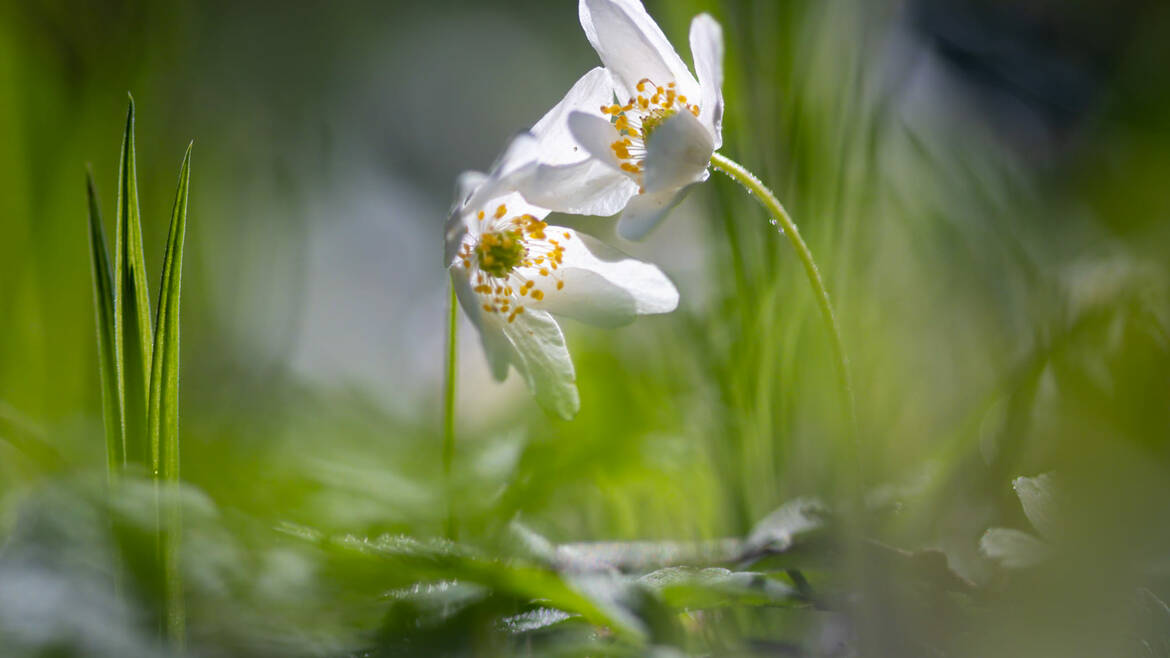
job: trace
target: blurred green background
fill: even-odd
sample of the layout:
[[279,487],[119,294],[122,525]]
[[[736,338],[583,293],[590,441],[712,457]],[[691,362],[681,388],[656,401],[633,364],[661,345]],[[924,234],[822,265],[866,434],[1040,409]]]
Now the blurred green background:
[[[488,167],[508,137],[536,121],[596,59],[579,27],[575,2],[192,2],[9,0],[0,3],[0,656],[154,656],[171,652],[155,640],[156,601],[132,588],[112,590],[146,540],[113,536],[107,519],[143,516],[132,494],[108,508],[83,177],[91,163],[106,217],[111,217],[127,90],[137,101],[138,170],[150,290],[154,296],[182,149],[195,139],[183,291],[181,421],[189,653],[197,655],[818,655],[973,656],[1170,655],[1170,402],[1170,8],[1156,1],[650,1],[647,7],[688,62],[687,24],[701,10],[719,19],[727,41],[725,153],[755,171],[788,206],[822,267],[844,329],[859,403],[860,438],[850,441],[836,395],[828,344],[798,261],[752,200],[716,173],[649,240],[622,248],[660,264],[682,292],[680,311],[609,332],[565,322],[583,405],[572,423],[543,415],[514,375],[503,385],[492,382],[471,325],[461,324],[455,500],[461,541],[491,557],[503,575],[471,593],[457,589],[471,577],[441,559],[380,559],[307,540],[293,525],[331,535],[437,537],[448,509],[439,466],[445,284],[439,237],[457,173]],[[747,537],[774,508],[800,497],[817,497],[834,510],[831,548],[757,572],[823,594],[789,605],[665,606],[617,596],[649,632],[637,642],[581,623],[523,631],[498,620],[531,611],[530,599],[503,585],[538,533],[554,544]],[[1013,479],[1050,472],[1060,531],[1040,528],[1013,491]],[[993,526],[1039,534],[1048,559],[1022,570],[983,540]]]

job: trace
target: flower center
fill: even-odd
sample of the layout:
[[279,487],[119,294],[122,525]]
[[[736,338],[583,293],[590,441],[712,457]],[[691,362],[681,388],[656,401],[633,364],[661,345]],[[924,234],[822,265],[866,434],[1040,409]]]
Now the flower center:
[[602,113],[613,117],[612,123],[622,137],[610,145],[619,161],[621,169],[632,175],[641,184],[644,171],[644,161],[651,135],[669,119],[682,110],[688,111],[697,117],[699,113],[699,106],[687,103],[687,96],[677,94],[675,81],[668,83],[665,87],[656,85],[647,78],[638,82],[636,89],[637,94],[624,105],[615,104],[601,107]]
[[644,143],[648,145],[654,131],[679,111],[674,107],[666,109],[653,109],[642,118],[642,138]]
[[504,231],[489,231],[482,234],[474,250],[480,269],[494,277],[504,277],[513,270],[522,262],[527,251],[524,244],[523,232],[519,229],[513,229]]
[[[457,259],[473,278],[473,290],[480,298],[483,312],[505,316],[509,323],[524,311],[523,297],[539,302],[548,294],[563,290],[565,283],[557,271],[564,263],[565,248],[560,236],[550,237],[547,231],[549,225],[529,213],[508,218],[507,205],[501,204],[490,217],[482,209],[476,216],[481,229],[477,238],[468,237],[463,244]],[[571,232],[564,231],[563,241],[571,240]]]

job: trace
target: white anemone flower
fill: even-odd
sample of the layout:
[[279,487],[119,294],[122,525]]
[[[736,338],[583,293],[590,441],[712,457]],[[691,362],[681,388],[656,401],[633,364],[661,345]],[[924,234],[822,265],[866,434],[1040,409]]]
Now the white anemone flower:
[[605,66],[591,71],[579,80],[562,101],[541,120],[540,167],[521,189],[529,200],[559,211],[584,214],[611,215],[622,211],[617,232],[626,239],[640,239],[650,232],[685,195],[691,186],[706,180],[712,154],[720,147],[723,110],[722,85],[723,40],[720,26],[710,15],[700,14],[691,21],[690,40],[697,80],[638,0],[580,0],[579,13],[584,32]]
[[579,409],[574,368],[554,314],[607,328],[632,322],[637,315],[670,312],[677,307],[679,297],[676,288],[656,266],[641,262],[576,231],[544,222],[551,210],[529,203],[515,190],[538,166],[532,157],[541,143],[538,137],[528,134],[517,137],[488,175],[470,172],[460,176],[458,196],[447,224],[445,258],[461,306],[477,328],[493,375],[503,381],[511,365],[517,369],[542,407],[568,419]]

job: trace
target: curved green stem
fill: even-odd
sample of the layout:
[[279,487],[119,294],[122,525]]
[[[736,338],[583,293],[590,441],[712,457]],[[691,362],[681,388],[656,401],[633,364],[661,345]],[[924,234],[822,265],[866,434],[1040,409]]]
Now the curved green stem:
[[822,318],[830,335],[838,382],[848,417],[850,431],[856,442],[857,430],[856,406],[847,356],[844,347],[839,326],[826,287],[810,250],[801,237],[796,225],[775,195],[753,174],[741,165],[716,152],[711,159],[712,165],[746,188],[765,208],[772,216],[774,222],[789,241],[801,261],[820,310]]
[[449,308],[444,398],[442,461],[443,475],[448,507],[446,523],[446,536],[453,541],[456,537],[452,479],[452,469],[455,450],[455,428],[454,421],[455,411],[457,340],[457,315],[458,303],[454,285],[451,283],[448,304]]

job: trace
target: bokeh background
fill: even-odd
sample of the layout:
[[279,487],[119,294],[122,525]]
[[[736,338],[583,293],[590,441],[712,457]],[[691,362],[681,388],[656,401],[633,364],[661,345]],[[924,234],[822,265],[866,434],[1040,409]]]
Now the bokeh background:
[[[166,656],[152,627],[157,601],[109,586],[119,570],[134,572],[134,541],[110,535],[83,176],[91,164],[107,218],[111,217],[127,90],[137,102],[138,169],[148,270],[157,278],[182,150],[195,139],[182,305],[181,470],[188,487],[184,552],[190,652],[196,655],[748,655],[1170,655],[1170,365],[1170,6],[1151,1],[941,0],[647,1],[648,8],[686,59],[689,18],[706,10],[722,23],[727,45],[725,153],[755,170],[788,206],[821,264],[843,325],[860,408],[858,442],[845,430],[823,329],[798,262],[761,210],[731,182],[713,174],[649,240],[622,248],[660,264],[683,294],[679,311],[609,332],[565,322],[581,388],[582,413],[565,423],[537,409],[514,374],[504,385],[491,381],[471,326],[462,323],[459,352],[457,487],[448,493],[440,476],[440,417],[446,287],[439,234],[458,172],[488,167],[509,136],[532,125],[595,60],[570,1],[332,2],[0,1],[0,656]],[[744,537],[775,508],[798,497],[816,497],[835,510],[839,551],[814,551],[799,578],[826,596],[815,604],[672,612],[641,645],[580,628],[525,633],[499,626],[494,613],[523,613],[525,604],[493,593],[490,604],[426,588],[449,580],[436,571],[329,551],[286,531],[293,524],[328,534],[438,536],[452,495],[462,541],[506,560],[523,552],[517,523],[554,543]],[[1035,528],[1012,487],[1014,478],[1049,473],[1061,530]],[[1040,534],[1048,559],[1022,570],[981,541],[992,526]],[[933,568],[887,568],[872,547]],[[138,502],[128,496],[113,512],[134,519]],[[607,219],[575,219],[577,227],[605,231]]]

